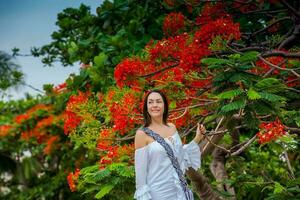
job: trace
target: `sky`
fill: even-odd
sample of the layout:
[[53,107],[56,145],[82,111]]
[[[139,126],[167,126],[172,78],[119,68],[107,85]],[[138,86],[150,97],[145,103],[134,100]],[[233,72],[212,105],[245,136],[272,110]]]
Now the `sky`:
[[[102,0],[0,0],[0,25],[1,29],[0,34],[0,50],[10,54],[12,53],[11,49],[15,47],[19,48],[21,54],[29,54],[31,47],[40,47],[51,42],[51,33],[59,28],[55,25],[57,14],[68,7],[78,8],[81,3],[90,6],[91,12],[95,14],[97,7],[102,4]],[[53,64],[53,67],[44,66],[39,58],[20,56],[14,61],[21,66],[21,70],[25,75],[25,80],[26,84],[30,85],[39,90],[43,91],[43,84],[54,84],[54,86],[64,82],[66,80],[70,73],[79,73],[79,65],[64,67],[58,62]],[[3,100],[17,99],[24,98],[26,93],[33,95],[39,94],[39,92],[27,86],[23,86],[15,90],[13,89],[8,92],[11,97],[7,97]]]

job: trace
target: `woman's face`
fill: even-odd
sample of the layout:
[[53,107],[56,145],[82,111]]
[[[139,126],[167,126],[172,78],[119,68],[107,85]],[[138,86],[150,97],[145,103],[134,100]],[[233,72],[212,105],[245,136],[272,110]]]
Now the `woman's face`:
[[159,93],[153,92],[148,96],[147,103],[148,112],[151,117],[154,117],[163,116],[164,110],[164,103],[162,97]]

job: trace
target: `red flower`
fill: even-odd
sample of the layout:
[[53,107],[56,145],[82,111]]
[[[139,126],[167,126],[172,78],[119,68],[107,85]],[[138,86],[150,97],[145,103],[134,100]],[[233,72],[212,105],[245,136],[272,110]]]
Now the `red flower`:
[[183,14],[181,13],[169,13],[165,18],[163,24],[163,32],[168,36],[175,35],[179,34],[179,33],[185,26],[184,22],[185,18]]
[[0,128],[0,137],[4,137],[4,136],[8,135],[9,132],[12,127],[11,125],[1,125]]
[[214,20],[222,18],[228,18],[230,17],[229,14],[226,13],[224,9],[224,5],[221,3],[212,4],[211,2],[206,2],[201,13],[196,19],[195,23],[197,24],[195,25],[202,25],[207,24]]
[[104,151],[110,150],[109,149],[112,144],[113,143],[111,139],[114,138],[114,135],[113,135],[111,130],[107,129],[103,129],[100,131],[99,138],[97,144],[97,150]]
[[232,38],[236,40],[240,39],[241,35],[240,31],[240,27],[239,23],[235,23],[229,18],[221,18],[204,25],[198,30],[195,34],[194,40],[201,44],[201,45],[205,45],[207,47],[211,44],[212,40],[217,36],[222,36],[220,37],[224,40],[228,40]]
[[143,62],[136,58],[132,58],[134,59],[125,59],[120,63],[116,66],[114,73],[115,81],[116,79],[117,86],[121,87],[121,88],[125,86],[140,88],[140,84],[138,80],[137,76],[143,75],[147,72],[154,69],[153,68],[153,67],[145,62]]
[[22,123],[30,118],[30,114],[29,116],[26,112],[25,114],[22,114],[15,117],[15,121],[17,124],[21,124]]
[[258,142],[261,144],[270,142],[271,140],[275,140],[279,137],[286,134],[285,129],[284,131],[284,126],[278,118],[275,118],[277,119],[273,122],[267,123],[266,122],[262,122],[259,127],[260,129],[260,130],[256,135],[258,138]]
[[134,128],[134,124],[138,123],[137,122],[136,115],[138,113],[137,106],[139,102],[138,98],[136,97],[136,93],[134,90],[130,90],[124,94],[122,94],[121,98],[119,95],[114,92],[110,92],[108,93],[108,97],[107,106],[110,112],[112,117],[111,118],[114,124],[113,127],[113,131],[117,131],[122,135],[123,135],[133,128]]
[[[258,66],[250,71],[257,74],[264,74],[268,72],[271,68],[269,65],[264,62],[260,60],[256,62],[256,66]],[[284,59],[285,58],[279,57],[270,57],[266,59],[266,60],[275,65],[278,65],[282,63]],[[271,73],[271,74],[276,75],[278,75],[280,71],[278,69],[274,69]],[[286,68],[286,66],[287,65],[283,64],[279,67],[284,68]]]
[[102,159],[101,157],[100,164],[100,165],[104,165],[111,164],[112,163],[112,159],[111,158],[103,157]]
[[288,76],[286,82],[287,86],[289,87],[293,87],[299,85],[300,85],[300,80],[295,76]]
[[67,85],[66,83],[62,83],[62,84],[57,85],[59,86],[54,87],[53,91],[56,93],[60,93],[66,90],[67,88],[66,89]]
[[74,129],[79,125],[82,119],[82,118],[78,116],[73,112],[69,111],[65,111],[66,116],[64,126],[64,133],[67,135]]
[[70,97],[67,104],[66,110],[70,111],[74,109],[75,106],[76,108],[76,106],[87,102],[88,100],[89,93],[87,93],[79,92],[79,94],[70,96]]
[[75,171],[75,173],[72,172],[71,171],[67,177],[67,182],[68,180],[69,187],[72,192],[76,191],[76,184],[78,180],[78,178],[80,174],[80,169],[77,168]]
[[50,155],[53,150],[54,146],[55,145],[53,144],[59,140],[59,136],[55,135],[56,136],[51,136],[48,140],[47,138],[46,145],[43,151],[45,153],[43,154]]

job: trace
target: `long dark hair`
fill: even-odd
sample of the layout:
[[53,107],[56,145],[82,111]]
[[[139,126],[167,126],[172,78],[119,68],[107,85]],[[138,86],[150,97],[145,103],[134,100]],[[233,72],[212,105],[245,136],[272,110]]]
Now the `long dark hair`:
[[164,104],[163,122],[163,123],[168,126],[167,124],[168,112],[168,102],[166,97],[164,93],[159,90],[155,89],[156,90],[151,90],[146,96],[144,99],[143,109],[144,123],[144,127],[148,127],[151,123],[151,117],[149,113],[148,112],[148,108],[147,104],[149,95],[154,92],[160,94],[163,100]]

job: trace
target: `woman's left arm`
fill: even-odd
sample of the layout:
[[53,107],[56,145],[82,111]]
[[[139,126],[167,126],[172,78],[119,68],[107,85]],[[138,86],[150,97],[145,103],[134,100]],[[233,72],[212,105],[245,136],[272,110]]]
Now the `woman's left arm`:
[[197,126],[196,135],[193,140],[195,141],[195,143],[199,144],[202,140],[204,137],[204,133],[205,135],[206,130],[204,126],[204,125],[198,123]]
[[183,165],[184,163],[183,169],[184,171],[191,167],[192,168],[196,170],[197,170],[200,168],[201,164],[201,154],[199,145],[198,145],[204,137],[205,131],[206,131],[204,126],[199,124],[198,125],[196,132],[196,135],[192,141],[190,143],[183,145]]

